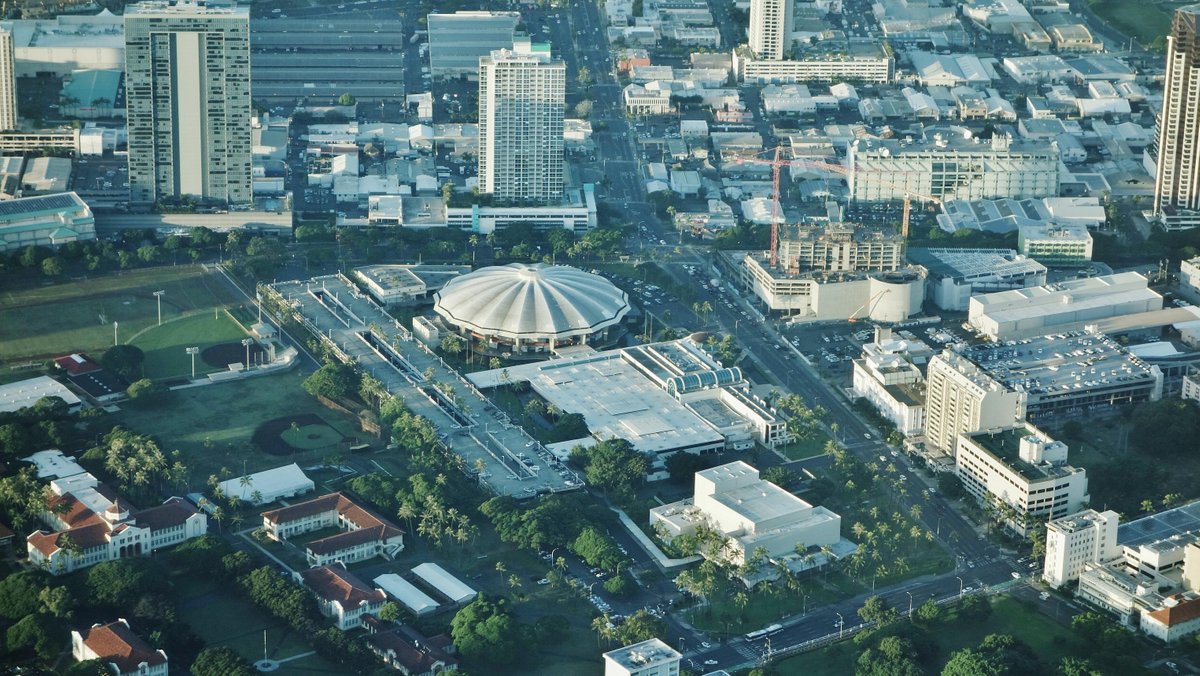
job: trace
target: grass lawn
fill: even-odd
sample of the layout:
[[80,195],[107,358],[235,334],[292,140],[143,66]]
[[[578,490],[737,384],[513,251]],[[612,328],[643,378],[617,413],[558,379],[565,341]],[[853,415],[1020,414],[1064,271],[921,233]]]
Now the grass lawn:
[[[1083,649],[1070,630],[1032,608],[1027,607],[1014,599],[1003,597],[993,601],[993,614],[985,621],[961,621],[953,610],[922,634],[932,642],[934,650],[925,663],[929,673],[939,673],[954,651],[977,646],[986,635],[996,633],[1011,635],[1029,645],[1044,666],[1053,667],[1065,656],[1072,655],[1084,657]],[[826,648],[806,653],[780,661],[774,667],[778,673],[794,673],[809,676],[840,676],[854,672],[855,661],[864,648],[850,640]]]
[[1169,32],[1171,19],[1170,11],[1153,2],[1147,3],[1130,2],[1126,0],[1089,0],[1090,9],[1097,15],[1106,20],[1119,30],[1146,46]]
[[819,456],[825,454],[825,445],[830,440],[828,436],[822,432],[818,432],[814,436],[781,446],[777,450],[783,453],[789,460],[800,460]]
[[[282,622],[270,616],[249,602],[239,598],[235,594],[214,585],[205,585],[182,590],[178,613],[209,646],[229,647],[251,663],[263,656],[265,629],[267,656],[273,659],[283,659],[312,651],[312,647]],[[336,673],[336,667],[315,655],[284,664],[276,673],[282,674],[325,673]]]
[[[800,589],[795,592],[779,591],[772,593],[770,583],[758,584],[753,592],[746,591],[743,583],[722,579],[719,583],[722,587],[713,596],[709,605],[690,609],[687,613],[689,620],[694,626],[715,636],[723,636],[728,640],[767,625],[784,617],[800,613],[834,602],[841,596],[833,586],[822,582],[823,577],[819,574],[803,581]],[[740,590],[748,594],[748,602],[743,609],[732,601],[732,596]]]
[[357,428],[355,421],[325,407],[301,389],[300,384],[306,374],[298,371],[175,391],[162,406],[141,409],[127,408],[116,414],[119,423],[133,430],[155,435],[164,451],[180,450],[190,471],[191,490],[201,487],[209,476],[227,468],[230,476],[264,470],[293,462],[302,465],[321,463],[325,455],[322,450],[298,452],[287,455],[270,455],[250,446],[251,436],[261,422],[288,415],[315,414],[346,437],[365,437]]
[[124,340],[157,323],[157,301],[152,292],[162,290],[162,314],[164,323],[192,311],[222,307],[237,302],[225,286],[211,278],[198,266],[154,268],[92,277],[85,280],[47,285],[30,284],[24,287],[13,284],[0,294],[0,360],[8,364],[40,360],[74,351],[90,351],[96,357],[113,344],[113,322],[118,322],[118,339]]
[[[144,374],[149,378],[159,380],[191,375],[192,357],[185,352],[185,348],[193,346],[203,349],[213,345],[240,341],[247,336],[241,326],[222,311],[213,313],[203,311],[164,322],[163,326],[153,326],[131,338],[129,342],[143,350],[146,356],[143,366]],[[208,365],[200,356],[196,355],[196,375],[225,369]]]

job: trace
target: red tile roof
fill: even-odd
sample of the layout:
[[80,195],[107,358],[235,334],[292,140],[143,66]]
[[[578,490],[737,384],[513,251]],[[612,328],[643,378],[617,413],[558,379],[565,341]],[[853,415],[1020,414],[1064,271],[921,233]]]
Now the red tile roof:
[[123,619],[104,625],[96,625],[80,632],[83,642],[104,661],[115,664],[122,673],[136,672],[139,664],[145,663],[153,667],[167,662],[166,655],[153,649],[132,631]]
[[381,603],[386,602],[386,596],[383,591],[370,586],[339,564],[335,564],[305,570],[300,573],[305,585],[321,598],[330,601],[338,601],[343,608],[357,607],[363,601]]
[[1148,613],[1149,617],[1169,627],[1200,618],[1200,599],[1188,599],[1176,596],[1172,597],[1178,601],[1176,605],[1164,608]]
[[39,530],[27,537],[27,542],[31,544],[44,555],[48,556],[61,549],[60,540],[65,536],[69,537],[70,541],[81,549],[86,550],[106,543],[111,532],[107,523],[100,520],[95,522],[75,527],[68,530],[49,533]]
[[336,511],[345,519],[362,529],[381,527],[380,537],[390,538],[404,533],[390,522],[338,492],[325,495],[301,503],[261,513],[264,520],[271,523],[282,524],[330,511]]
[[[370,634],[366,638],[369,645],[379,653],[394,652],[396,662],[404,666],[411,673],[425,673],[431,670],[438,661],[448,665],[456,665],[458,661],[434,645],[434,639],[427,639],[414,629],[403,626],[397,629]],[[437,642],[444,644],[439,635]]]
[[99,370],[103,367],[91,359],[85,354],[77,353],[55,358],[54,363],[71,375],[78,375]]

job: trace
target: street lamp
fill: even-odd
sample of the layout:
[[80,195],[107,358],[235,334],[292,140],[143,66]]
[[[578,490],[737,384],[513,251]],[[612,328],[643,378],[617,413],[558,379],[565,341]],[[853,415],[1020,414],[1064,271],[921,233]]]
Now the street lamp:
[[185,352],[191,356],[192,372],[192,377],[193,381],[196,377],[195,364],[195,359],[196,355],[199,351],[199,347],[185,347]]
[[253,343],[253,339],[248,338],[241,340],[241,344],[246,348],[246,359],[245,364],[247,369],[251,368],[250,367],[250,347]]
[[803,594],[802,609],[802,615],[806,616],[807,600],[808,595],[807,594]]
[[838,622],[839,632],[839,639],[841,639],[843,635],[844,625],[844,619],[841,613],[835,612],[839,618]]
[[165,295],[165,290],[154,291],[153,294],[156,298],[157,304],[157,314],[158,324],[160,327],[162,323],[161,306],[161,298],[164,293]]
[[113,323],[114,339],[114,346],[119,345],[118,336],[118,322],[114,321]]
[[906,591],[909,597],[909,609],[908,613],[910,621],[912,623],[913,603],[913,596],[911,591]]
[[956,576],[958,580],[960,583],[960,591],[959,596],[962,597],[964,588],[963,583],[963,578]]

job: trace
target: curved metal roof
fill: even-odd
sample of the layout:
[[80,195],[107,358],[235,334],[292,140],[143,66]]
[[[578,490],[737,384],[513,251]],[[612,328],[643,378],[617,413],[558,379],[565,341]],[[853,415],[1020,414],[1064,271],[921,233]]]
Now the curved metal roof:
[[484,268],[453,280],[436,294],[435,311],[453,325],[464,327],[481,334],[512,339],[536,339],[559,338],[590,334],[618,323],[630,310],[628,295],[602,277],[567,266],[514,264]]

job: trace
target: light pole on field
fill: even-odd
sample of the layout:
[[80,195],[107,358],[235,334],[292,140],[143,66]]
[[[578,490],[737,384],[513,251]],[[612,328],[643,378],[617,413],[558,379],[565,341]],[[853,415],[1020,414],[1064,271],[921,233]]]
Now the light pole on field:
[[247,369],[251,368],[250,367],[250,347],[253,343],[253,339],[247,338],[241,341],[242,345],[246,348],[246,360],[245,364]]
[[199,352],[199,347],[185,347],[185,352],[191,356],[192,373],[192,377],[193,381],[196,378],[195,361],[196,354]]
[[118,322],[114,321],[113,323],[114,339],[114,346],[119,345],[118,338]]
[[165,294],[165,290],[154,291],[153,294],[156,298],[157,304],[157,314],[158,324],[160,327],[162,323],[161,304],[161,297]]

